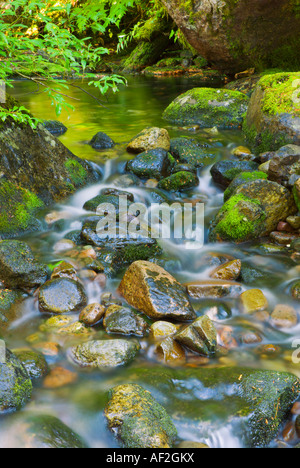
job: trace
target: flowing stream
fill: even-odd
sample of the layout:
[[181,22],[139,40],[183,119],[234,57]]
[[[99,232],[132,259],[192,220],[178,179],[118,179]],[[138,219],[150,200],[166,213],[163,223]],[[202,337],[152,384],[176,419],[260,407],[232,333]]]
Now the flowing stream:
[[[75,102],[76,110],[69,115],[65,113],[59,118],[69,129],[60,139],[73,153],[100,166],[104,176],[99,184],[81,190],[63,204],[52,207],[48,211],[56,210],[66,212],[67,221],[62,232],[51,231],[26,237],[26,241],[30,244],[40,260],[49,264],[64,260],[63,255],[54,252],[53,245],[69,231],[80,229],[84,203],[99,193],[101,188],[111,186],[115,177],[124,172],[125,162],[132,157],[126,151],[126,143],[145,127],[154,126],[167,128],[172,138],[182,136],[192,138],[206,144],[213,163],[231,157],[233,148],[246,144],[241,131],[223,131],[203,130],[193,133],[169,125],[161,117],[163,110],[180,93],[199,85],[197,78],[187,77],[156,79],[138,76],[128,78],[128,86],[121,89],[119,93],[104,98],[103,107],[76,87],[70,89],[70,95],[81,100]],[[289,287],[292,281],[299,278],[299,270],[288,249],[282,253],[266,253],[258,242],[239,245],[231,244],[205,244],[204,248],[194,251],[186,250],[184,245],[170,240],[161,242],[165,257],[175,262],[173,274],[182,283],[209,279],[210,268],[204,260],[209,252],[231,255],[242,260],[264,272],[267,278],[245,288],[255,287],[263,290],[269,301],[271,310],[276,304],[288,304],[300,309],[289,294]],[[116,439],[107,430],[102,411],[105,393],[119,375],[118,368],[113,373],[89,372],[79,372],[77,383],[54,390],[44,389],[42,385],[35,387],[32,400],[26,409],[51,413],[59,417],[84,438],[91,447],[117,447]],[[236,338],[247,331],[257,333],[261,338],[261,344],[242,344],[229,350],[228,356],[205,363],[195,361],[194,365],[227,366],[230,373],[230,366],[238,365],[266,369],[291,371],[300,377],[300,367],[291,363],[292,342],[299,336],[300,324],[289,331],[280,331],[269,324],[258,322],[249,322],[247,317],[240,316],[236,301],[223,299],[232,310],[232,318],[218,324],[219,329],[232,329]],[[17,320],[7,332],[6,340],[10,348],[23,347],[28,345],[26,338],[37,332],[39,325],[46,319],[39,313],[36,297],[25,300],[22,317]],[[212,447],[238,447],[242,444],[230,424],[207,436],[197,432],[197,427],[191,429],[188,420],[176,424],[181,438],[187,440],[204,440]],[[188,197],[205,203],[205,227],[223,204],[223,195],[220,189],[212,183],[209,166],[200,173],[200,185]],[[36,94],[34,84],[24,81],[18,81],[11,93],[31,110],[36,117],[49,120],[56,119],[54,110],[43,94]],[[87,143],[99,130],[106,133],[118,144],[113,149],[99,152],[95,151]],[[155,366],[157,362],[151,342],[145,338],[142,342],[142,349],[139,359],[146,372],[148,366]],[[1,445],[13,445],[14,435],[6,429],[11,415],[2,421],[0,429]],[[99,286],[86,282],[86,288],[90,303],[98,301],[102,291]],[[50,364],[61,365],[73,370],[63,351],[58,356],[50,358]],[[147,199],[147,191],[141,187],[133,189],[136,201]],[[108,281],[107,290],[115,292],[122,274],[117,278]],[[274,352],[266,355],[258,351],[262,345],[273,345]],[[216,411],[215,406],[211,404],[211,412]],[[85,83],[79,85],[90,90]],[[186,199],[187,195],[182,194],[181,198]],[[200,304],[195,302],[195,310]],[[99,334],[103,333],[100,325]]]

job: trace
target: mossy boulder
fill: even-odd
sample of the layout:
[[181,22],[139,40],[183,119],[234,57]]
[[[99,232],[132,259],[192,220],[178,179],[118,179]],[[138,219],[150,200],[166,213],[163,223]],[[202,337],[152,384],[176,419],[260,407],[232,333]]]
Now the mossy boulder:
[[141,153],[132,160],[127,163],[126,168],[127,171],[131,172],[141,178],[155,179],[159,180],[166,176],[170,175],[172,167],[175,161],[172,157],[167,151],[163,149],[158,148],[156,149]]
[[29,190],[19,187],[14,183],[4,178],[0,180],[0,235],[2,239],[5,238],[15,237],[30,232],[42,230],[43,226],[42,222],[37,219],[39,212],[44,206],[44,202],[35,194]]
[[278,67],[288,70],[300,70],[299,47],[300,43],[298,33],[300,26],[299,4],[298,0],[276,0],[276,4],[259,0],[226,0],[221,2],[217,1],[212,2],[203,0],[195,3],[190,1],[162,0],[169,14],[183,33],[189,44],[202,56],[206,58],[213,67],[232,75],[253,67],[259,70]]
[[275,439],[282,425],[286,420],[294,403],[298,399],[300,392],[300,383],[298,378],[289,373],[247,368],[212,368],[174,369],[156,366],[143,367],[135,366],[119,373],[115,380],[115,386],[127,382],[139,385],[151,392],[158,402],[162,404],[175,423],[180,437],[184,438],[187,426],[195,439],[202,440],[208,439],[213,435],[217,437],[227,427],[234,440],[235,436],[246,447],[261,447],[268,446]]
[[106,340],[90,341],[73,347],[68,350],[68,354],[72,362],[78,366],[94,369],[110,369],[130,363],[136,356],[139,350],[139,344],[135,341],[131,341],[123,339],[115,339],[113,340]]
[[19,288],[29,289],[40,286],[42,284],[47,280],[48,272],[47,266],[42,264],[37,261],[30,247],[24,242],[13,240],[5,240],[0,242],[0,280],[4,283],[6,287],[14,289]]
[[265,173],[260,171],[255,171],[251,172],[243,172],[233,179],[233,180],[225,191],[224,194],[224,202],[228,201],[231,196],[234,195],[235,191],[246,183],[250,181],[262,179],[267,179],[268,177],[269,176]]
[[299,95],[300,73],[277,73],[279,74],[266,75],[261,78],[251,98],[246,116],[244,120],[243,129],[250,145],[257,154],[267,151],[275,151],[285,145],[290,144],[300,145],[300,124]]
[[47,414],[33,413],[26,412],[13,419],[8,431],[11,448],[18,448],[22,447],[39,449],[79,449],[88,448],[87,446],[80,436],[67,426],[59,419],[51,415]]
[[175,442],[177,435],[177,431],[171,419],[163,407],[152,397],[151,393],[147,391],[138,385],[132,384],[127,384],[113,388],[110,392],[109,401],[105,409],[105,415],[107,419],[109,428],[115,433],[123,446],[127,448],[172,448]]
[[32,384],[28,374],[24,366],[12,352],[6,348],[4,352],[4,356],[1,355],[0,364],[0,414],[2,414],[15,411],[20,409],[30,400],[32,391]]
[[31,380],[39,379],[43,377],[48,374],[49,368],[46,360],[43,354],[33,350],[25,348],[26,349],[17,349],[13,350],[14,355],[18,358],[25,368]]
[[236,177],[242,173],[247,172],[252,172],[257,171],[258,167],[257,163],[250,161],[226,160],[214,164],[211,170],[211,174],[214,182],[225,188],[229,186],[229,185]]
[[157,320],[164,319],[174,319],[178,321],[188,321],[196,318],[195,313],[189,301],[185,288],[171,275],[162,268],[150,262],[142,261],[136,261],[129,267],[124,276],[119,287],[119,292],[131,306],[143,312],[149,317]]
[[160,37],[156,38],[151,41],[143,41],[139,42],[128,58],[123,62],[123,73],[128,73],[139,72],[145,68],[156,63],[165,49],[168,44],[169,40],[167,36],[161,35]]
[[207,145],[202,145],[198,142],[192,139],[186,138],[172,138],[170,144],[171,142],[170,152],[176,160],[180,163],[185,163],[190,165],[195,168],[201,168],[205,165],[209,165],[214,161],[215,155],[209,153],[206,148]]
[[265,180],[251,181],[239,187],[234,194],[224,205],[211,225],[210,240],[232,240],[240,242],[267,236],[276,229],[279,222],[284,220],[290,215],[294,214],[297,210],[292,195],[289,190],[276,183]]
[[176,98],[163,113],[163,118],[170,122],[181,125],[197,124],[204,128],[209,128],[216,127],[225,129],[228,128],[237,128],[242,125],[243,115],[247,110],[249,98],[242,93],[235,91],[221,89],[205,88],[195,88]]
[[160,181],[157,188],[170,192],[185,191],[199,186],[199,180],[196,174],[190,172],[184,171],[180,171]]
[[81,283],[67,278],[59,278],[48,281],[40,288],[39,295],[39,307],[41,311],[56,314],[60,314],[78,311],[86,306],[87,302],[87,297]]

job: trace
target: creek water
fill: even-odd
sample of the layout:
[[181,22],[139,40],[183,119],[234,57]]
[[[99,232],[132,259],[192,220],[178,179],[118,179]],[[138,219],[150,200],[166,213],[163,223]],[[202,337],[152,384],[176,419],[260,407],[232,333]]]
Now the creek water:
[[[154,126],[167,128],[172,137],[186,137],[193,138],[206,145],[212,163],[224,159],[232,158],[232,149],[245,143],[241,131],[218,131],[207,129],[194,133],[171,126],[161,119],[163,109],[180,93],[197,86],[201,86],[196,77],[158,78],[128,77],[128,86],[121,88],[119,93],[110,95],[103,100],[104,108],[76,87],[71,87],[68,94],[80,100],[75,102],[76,110],[69,115],[65,113],[59,118],[69,129],[60,139],[74,154],[87,159],[101,167],[103,177],[99,184],[80,191],[64,203],[50,208],[66,213],[67,220],[63,232],[45,232],[25,237],[39,259],[49,264],[54,264],[64,259],[63,254],[54,253],[53,245],[68,232],[81,227],[81,218],[86,213],[83,209],[84,203],[100,192],[101,188],[111,186],[117,176],[124,173],[125,162],[132,157],[126,151],[126,143],[145,127]],[[268,298],[271,310],[278,304],[288,304],[299,310],[298,304],[293,301],[289,293],[290,284],[299,277],[299,271],[288,250],[278,253],[268,253],[260,247],[262,242],[242,244],[208,244],[206,235],[205,247],[189,252],[181,242],[161,241],[165,259],[173,260],[172,274],[182,283],[209,279],[209,273],[213,267],[206,264],[206,259],[209,252],[231,255],[262,271],[265,275],[250,285],[242,285],[245,289],[260,288]],[[83,437],[91,447],[117,447],[117,442],[107,429],[102,411],[105,403],[106,392],[121,375],[126,383],[126,372],[117,369],[113,372],[78,372],[78,378],[75,384],[53,390],[43,388],[42,383],[35,386],[32,399],[25,409],[53,414],[58,417]],[[227,366],[230,374],[230,368],[235,365],[265,369],[290,371],[300,376],[300,367],[291,362],[293,340],[299,336],[300,324],[289,330],[278,330],[269,323],[256,322],[240,314],[237,300],[224,298],[222,302],[228,305],[232,311],[232,317],[217,324],[220,331],[227,327],[232,330],[236,345],[230,348],[226,356],[208,362],[192,359],[188,366]],[[181,439],[207,442],[212,447],[239,447],[243,443],[230,423],[206,435],[186,417],[174,419]],[[36,298],[31,297],[24,301],[22,314],[7,331],[5,338],[9,347],[14,348],[28,346],[27,337],[37,332],[40,325],[47,317],[40,315]],[[187,194],[181,194],[181,201],[188,198],[205,202],[205,229],[223,203],[223,192],[212,182],[209,166],[199,173],[200,183],[198,188]],[[14,83],[13,95],[32,111],[35,116],[44,119],[56,119],[54,111],[44,94],[35,94],[35,85],[24,80]],[[155,355],[153,342],[145,338],[141,341],[142,348],[137,363],[145,369],[162,364]],[[96,152],[87,143],[99,130],[107,133],[117,144],[114,149]],[[13,416],[9,416],[0,423],[0,446],[12,446],[16,444],[15,435],[8,429]],[[49,364],[62,366],[75,371],[65,356],[66,341],[61,340],[61,353],[49,358]],[[169,411],[176,415],[181,397],[163,396],[157,392],[156,397],[167,404]],[[90,303],[98,301],[102,292],[100,288],[87,280],[85,284]],[[260,336],[261,344],[244,344],[238,339],[244,332],[254,332]],[[219,399],[216,395],[211,399],[209,419],[217,418],[220,406],[213,403]],[[143,187],[132,189],[138,202],[147,199],[147,193]],[[123,272],[117,278],[109,280],[106,289],[115,293]],[[274,353],[261,353],[258,348],[263,345],[273,345]],[[198,400],[206,399],[205,392],[198,396],[194,391],[195,412]],[[190,385],[182,383],[182,394],[186,395]],[[105,336],[100,325],[97,329],[98,336]],[[193,303],[197,311],[202,301]],[[90,90],[86,83],[80,83],[81,87]]]

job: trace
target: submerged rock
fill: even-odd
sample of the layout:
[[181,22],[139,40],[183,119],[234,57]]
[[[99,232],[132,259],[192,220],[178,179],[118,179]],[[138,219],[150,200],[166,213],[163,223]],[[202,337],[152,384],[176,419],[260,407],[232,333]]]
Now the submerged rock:
[[102,132],[98,132],[92,139],[89,144],[91,145],[93,149],[100,150],[113,148],[115,145],[115,143],[109,136]]
[[94,369],[106,369],[113,368],[127,364],[134,359],[139,350],[139,344],[136,342],[123,339],[113,339],[115,340],[91,341],[75,346],[69,349],[69,356],[74,363],[80,367],[86,367]]
[[39,263],[35,258],[31,249],[25,242],[7,240],[0,242],[0,280],[9,288],[20,288],[29,289],[40,286],[42,284],[47,280],[48,272],[47,266]]
[[[6,348],[5,350],[1,349],[0,370],[0,414],[2,414],[15,411],[20,409],[30,400],[32,391],[32,384],[28,374],[24,366],[12,352]],[[4,354],[2,355],[3,350]]]
[[40,353],[27,348],[23,349],[17,349],[13,350],[14,355],[18,358],[25,368],[29,376],[32,380],[41,378],[48,374],[49,368],[46,360],[44,356]]
[[184,287],[172,276],[159,266],[150,262],[142,261],[136,261],[129,267],[124,276],[119,287],[119,292],[131,306],[143,312],[149,317],[155,319],[174,319],[180,321],[188,321],[195,318],[195,313],[190,303]]
[[88,448],[85,443],[78,434],[77,434],[60,420],[53,416],[45,414],[29,413],[24,413],[13,420],[13,422],[8,432],[9,438],[9,448],[18,448],[22,447],[31,448],[48,448],[55,449]]
[[1,289],[0,292],[0,332],[2,332],[9,328],[10,324],[22,314],[22,309],[21,305],[22,301],[26,298],[26,294],[21,291],[17,290]]
[[105,415],[107,419],[109,428],[114,431],[124,447],[129,448],[172,448],[177,436],[177,431],[171,419],[163,407],[152,397],[151,393],[145,390],[138,385],[130,384],[115,387],[110,393],[110,398],[105,410]]
[[252,289],[244,292],[240,297],[243,312],[247,314],[250,314],[268,309],[268,301],[267,299],[261,290],[257,289]]
[[245,95],[236,91],[208,88],[195,88],[176,98],[164,112],[163,117],[164,119],[176,124],[182,125],[197,124],[205,128],[210,128],[214,127],[223,128],[237,128],[242,125],[243,115],[247,109],[249,98]]
[[45,128],[50,133],[55,136],[59,136],[62,135],[68,131],[66,130],[68,130],[66,126],[60,122],[55,120],[46,120],[42,123]]
[[59,278],[47,282],[40,288],[39,297],[39,306],[41,311],[59,314],[78,311],[87,304],[87,298],[82,285],[77,281],[65,278]]
[[151,150],[159,148],[169,151],[170,147],[170,137],[167,130],[161,128],[153,127],[145,129],[130,141],[127,147],[128,152],[136,153],[140,153]]
[[125,381],[140,385],[151,392],[158,402],[164,405],[168,413],[174,420],[179,430],[179,437],[186,433],[186,427],[196,440],[208,440],[212,435],[217,436],[225,427],[231,436],[238,438],[245,447],[259,447],[268,446],[277,435],[282,424],[286,419],[294,403],[300,395],[300,381],[293,374],[263,370],[231,367],[217,368],[173,369],[164,367],[135,367],[120,372],[115,380],[117,385]]

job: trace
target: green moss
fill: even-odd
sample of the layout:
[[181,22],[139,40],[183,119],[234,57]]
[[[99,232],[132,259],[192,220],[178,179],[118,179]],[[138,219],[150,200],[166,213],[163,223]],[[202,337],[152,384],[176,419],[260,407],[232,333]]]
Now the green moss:
[[[247,239],[251,237],[257,227],[255,223],[247,219],[244,214],[240,212],[239,205],[240,202],[246,202],[253,205],[259,205],[259,202],[240,194],[232,197],[225,203],[222,209],[219,214],[221,218],[217,225],[215,229],[215,233],[220,235],[222,239],[229,239],[238,241]],[[260,223],[264,221],[265,217],[261,216],[258,222]]]
[[197,176],[189,172],[181,171],[166,178],[159,182],[158,188],[168,191],[178,191],[190,189],[194,187],[198,186],[199,182]]
[[44,206],[43,201],[36,195],[28,190],[18,187],[10,181],[3,180],[0,184],[0,230],[1,234],[9,234],[18,231],[26,230],[30,224],[38,210]]
[[[262,77],[258,85],[265,91],[262,103],[262,111],[269,115],[276,115],[286,113],[292,113],[300,118],[300,103],[294,98],[298,96],[297,89],[299,89],[300,77],[300,73],[277,73],[279,74],[267,75]],[[298,86],[296,83],[298,79]]]
[[[86,170],[80,163],[80,162],[74,159],[70,159],[65,162],[65,167],[67,170],[69,176],[73,184],[76,186],[82,185],[86,180],[88,175]],[[70,189],[72,186],[72,184],[70,184]]]
[[258,154],[270,151],[276,151],[280,148],[286,145],[291,143],[291,139],[284,133],[278,132],[275,134],[268,130],[258,133],[255,125],[249,126],[247,123],[246,118],[243,123],[243,132],[249,145],[252,149],[255,154]]
[[267,179],[268,177],[269,176],[265,173],[260,171],[256,171],[252,172],[247,172],[239,173],[237,177],[233,180],[229,187],[225,190],[224,195],[224,201],[226,202],[234,193],[236,189],[245,183],[254,180],[263,179]]
[[293,188],[293,192],[294,198],[299,212],[300,210],[300,199],[296,186],[294,186]]

